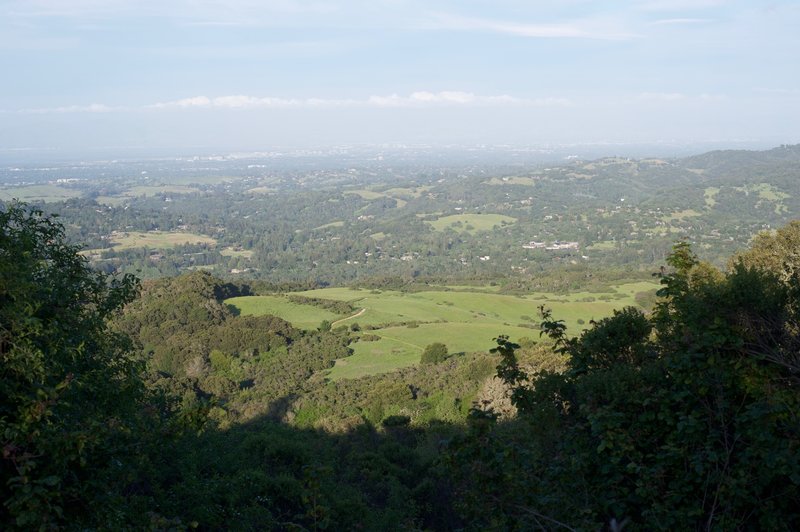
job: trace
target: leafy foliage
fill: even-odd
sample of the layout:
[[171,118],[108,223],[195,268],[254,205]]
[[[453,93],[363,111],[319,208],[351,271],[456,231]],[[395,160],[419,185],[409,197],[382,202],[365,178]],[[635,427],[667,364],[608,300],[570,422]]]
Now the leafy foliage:
[[784,361],[798,346],[796,278],[783,283],[776,275],[738,265],[725,275],[697,262],[689,247],[681,242],[668,262],[675,270],[663,278],[662,299],[650,318],[631,308],[599,322],[577,339],[568,339],[562,325],[545,313],[542,328],[570,358],[568,371],[562,374],[541,374],[531,378],[518,367],[511,345],[500,337],[497,350],[504,356],[497,374],[513,387],[512,399],[521,415],[518,420],[489,429],[481,428],[453,448],[452,470],[465,505],[458,507],[476,527],[524,528],[530,521],[540,527],[597,528],[613,523],[653,529],[744,528],[794,529],[800,522],[795,502],[800,494],[798,370]]
[[145,396],[138,374],[141,365],[131,356],[126,338],[107,331],[107,320],[137,294],[138,284],[130,275],[106,281],[105,276],[92,271],[77,253],[77,248],[66,243],[62,226],[39,211],[12,203],[0,212],[0,410],[0,441],[2,445],[2,468],[0,472],[0,492],[4,501],[1,526],[48,527],[65,520],[77,520],[86,517],[89,502],[107,492],[108,483],[123,482],[130,468],[132,435],[141,422],[141,410]]
[[800,265],[800,221],[794,221],[784,227],[779,229],[773,234],[767,232],[761,233],[755,237],[750,248],[746,251],[738,254],[730,260],[732,267],[740,263],[744,266],[772,272],[780,276],[782,280],[787,281],[798,274],[798,269]]
[[[137,300],[138,283],[129,277],[108,280],[88,269],[75,248],[65,244],[62,226],[39,212],[13,204],[0,213],[0,424],[3,506],[0,523],[5,528],[75,528],[396,529],[622,529],[800,529],[800,419],[800,297],[797,264],[789,244],[776,254],[766,235],[725,273],[697,260],[688,244],[678,243],[661,274],[662,287],[651,315],[625,307],[575,338],[543,307],[541,330],[552,352],[526,338],[515,344],[501,335],[493,352],[447,358],[444,344],[428,346],[436,363],[360,379],[325,382],[324,371],[348,353],[353,336],[346,326],[302,333],[276,316],[237,316],[221,300],[246,290],[201,272],[144,284]],[[499,413],[504,400],[516,407]],[[498,379],[487,379],[495,365]]]
[[448,355],[448,350],[445,344],[438,342],[434,342],[434,343],[427,345],[423,351],[420,361],[421,364],[436,364],[444,361]]

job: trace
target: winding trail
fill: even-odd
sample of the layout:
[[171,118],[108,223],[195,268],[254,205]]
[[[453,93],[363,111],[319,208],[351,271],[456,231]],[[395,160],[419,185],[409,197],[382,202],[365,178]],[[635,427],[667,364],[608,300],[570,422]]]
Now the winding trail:
[[362,315],[366,312],[367,308],[363,308],[355,314],[335,321],[331,323],[331,327],[334,327],[343,322],[351,319],[356,318]]
[[384,335],[386,334],[381,334],[381,337],[390,340],[403,344],[410,346],[417,350],[421,351],[425,350],[421,346],[412,343],[395,337]]

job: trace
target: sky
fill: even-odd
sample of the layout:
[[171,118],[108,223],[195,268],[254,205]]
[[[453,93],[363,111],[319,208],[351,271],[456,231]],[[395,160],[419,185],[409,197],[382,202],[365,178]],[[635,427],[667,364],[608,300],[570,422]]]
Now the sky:
[[573,0],[261,0],[0,0],[0,152],[61,150],[186,149],[254,150],[350,144],[510,144],[517,145],[692,142],[779,144],[800,142],[800,0],[667,0],[593,1]]

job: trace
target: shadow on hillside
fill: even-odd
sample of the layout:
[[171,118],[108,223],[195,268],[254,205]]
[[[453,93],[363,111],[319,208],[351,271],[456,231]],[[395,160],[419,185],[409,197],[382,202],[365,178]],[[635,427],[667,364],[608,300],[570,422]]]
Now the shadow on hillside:
[[225,430],[213,429],[187,435],[157,453],[151,479],[147,481],[159,505],[158,513],[171,521],[189,525],[196,522],[200,529],[271,530],[406,530],[411,529],[450,530],[464,528],[453,509],[453,490],[441,471],[440,457],[448,441],[464,433],[465,427],[441,423],[423,430],[405,425],[376,427],[365,421],[346,432],[336,434],[314,429],[300,429],[275,420],[284,417],[295,397],[288,395],[270,403],[267,415]]

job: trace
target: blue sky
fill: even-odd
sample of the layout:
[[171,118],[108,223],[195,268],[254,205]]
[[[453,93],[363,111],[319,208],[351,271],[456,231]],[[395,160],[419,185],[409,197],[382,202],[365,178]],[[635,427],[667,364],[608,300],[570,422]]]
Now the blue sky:
[[800,142],[800,1],[654,0],[622,1],[542,0],[447,1],[435,0],[308,1],[204,0],[0,0],[0,150],[33,149],[77,150],[116,147],[266,149],[271,147],[355,143],[544,143],[744,141],[778,144]]

